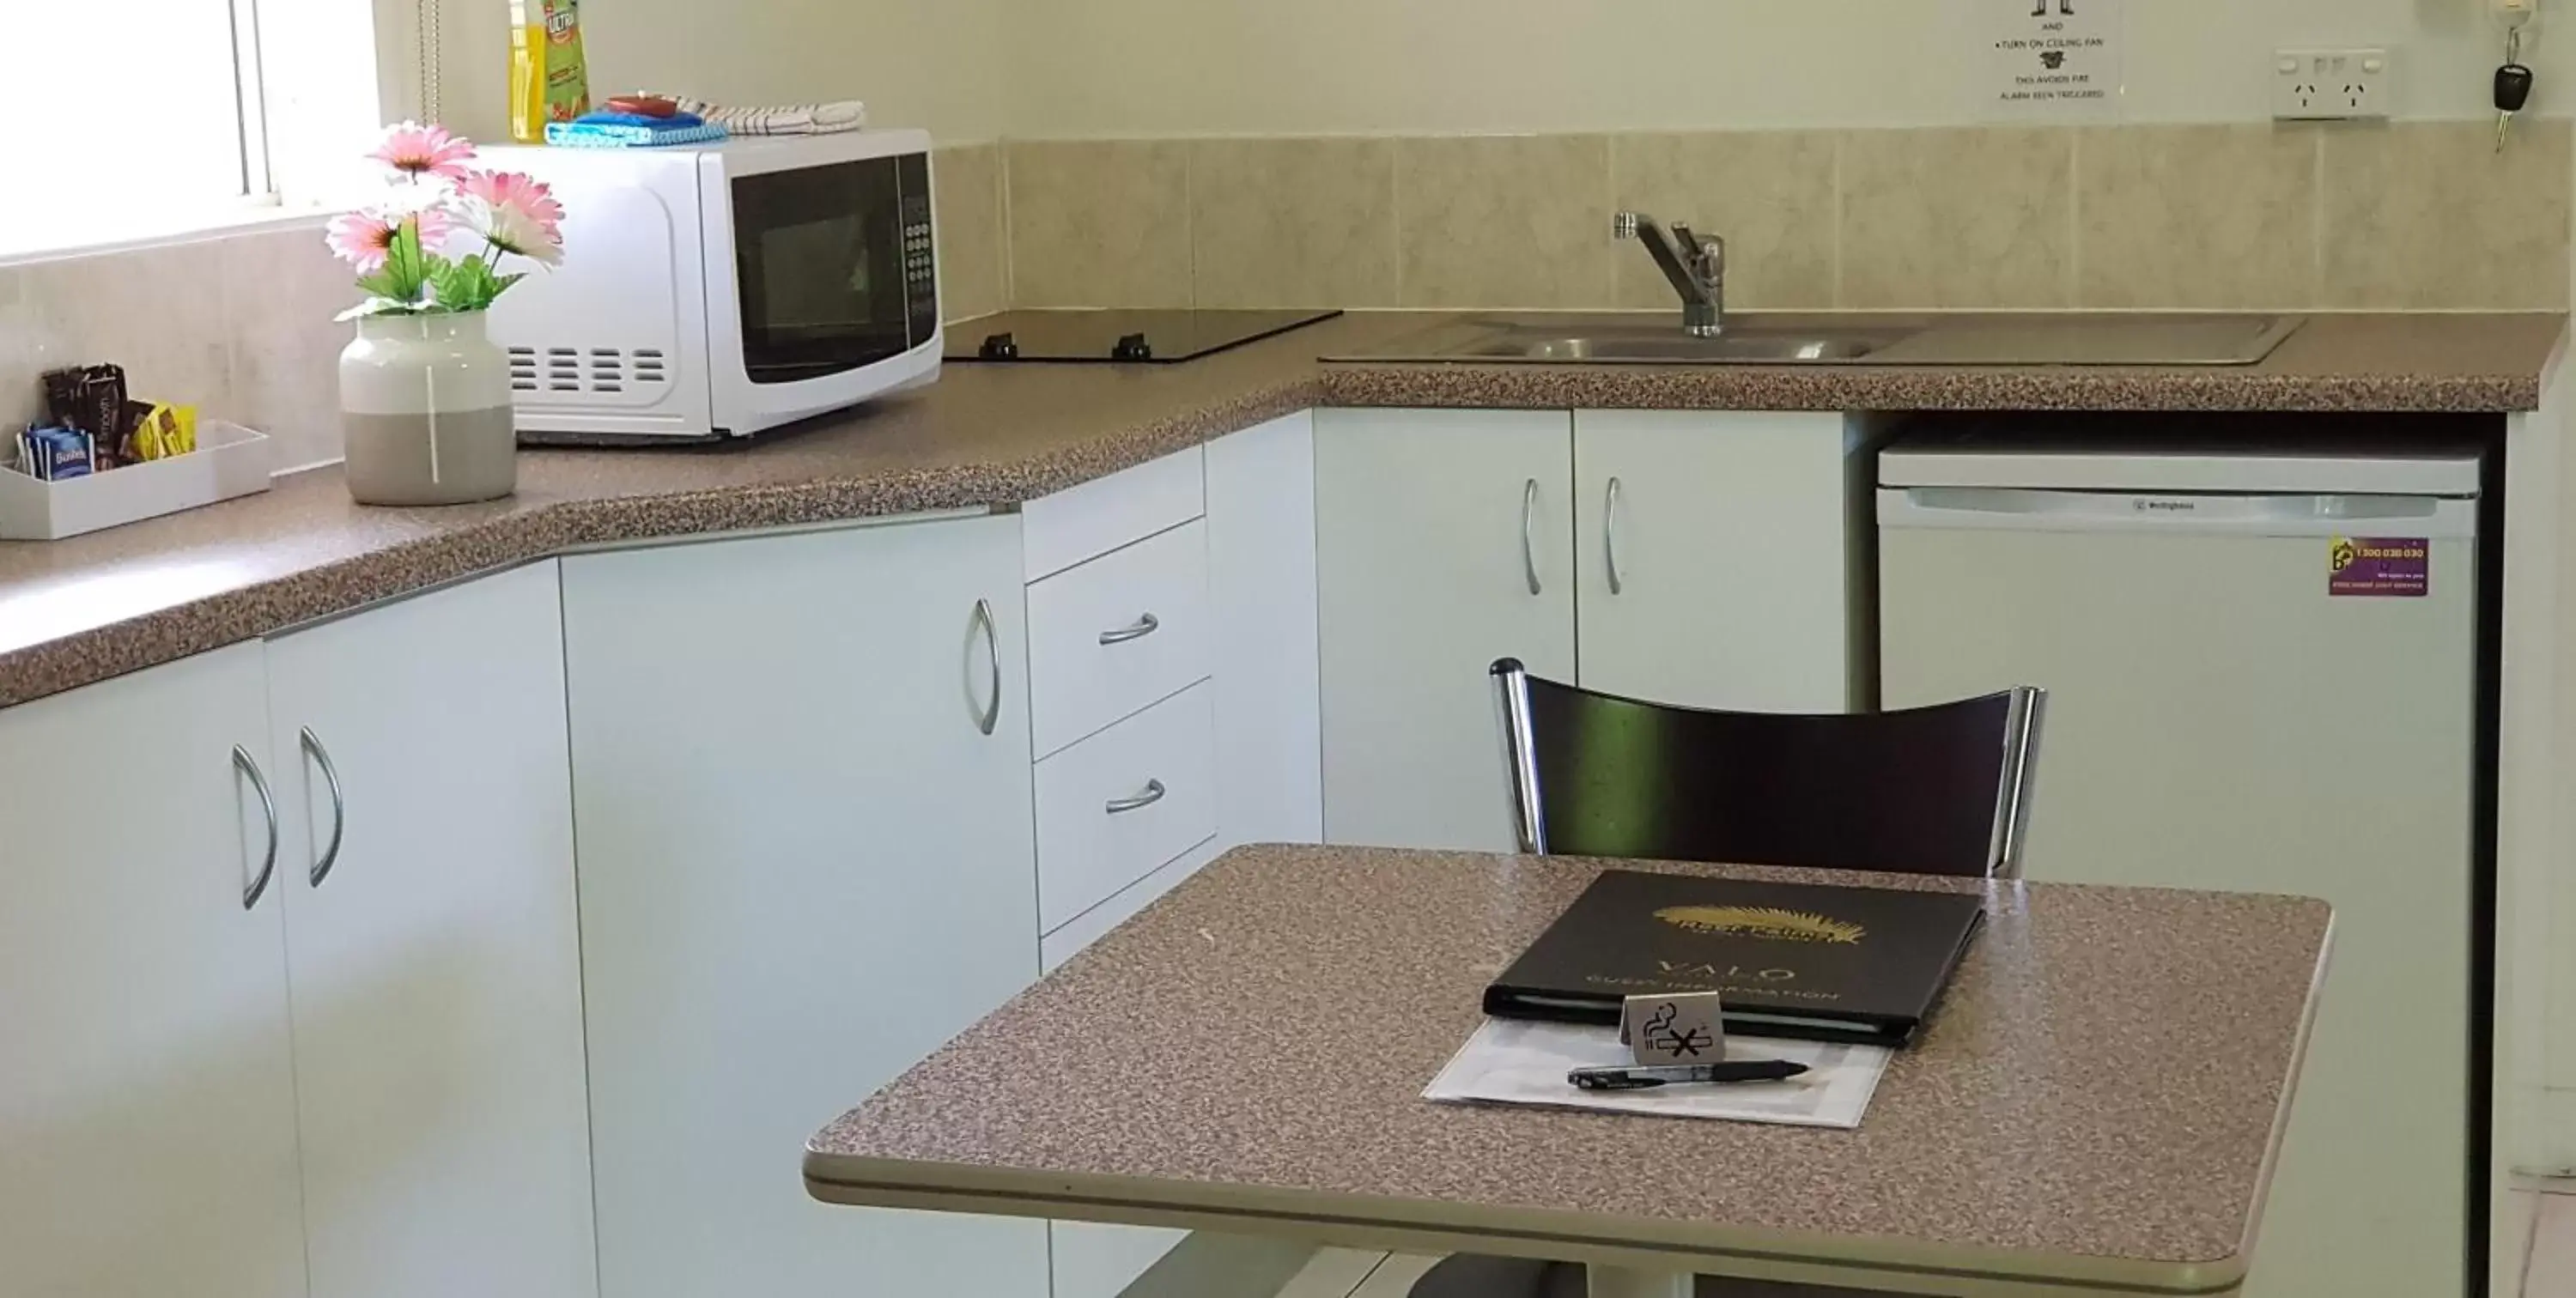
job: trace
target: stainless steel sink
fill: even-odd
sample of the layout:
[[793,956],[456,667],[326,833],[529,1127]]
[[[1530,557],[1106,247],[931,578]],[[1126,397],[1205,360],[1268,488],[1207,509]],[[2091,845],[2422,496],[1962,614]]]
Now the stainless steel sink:
[[1386,344],[1363,355],[1338,359],[1578,364],[1783,365],[1855,362],[1909,335],[1910,330],[1849,330],[1751,325],[1730,327],[1719,337],[1694,337],[1666,319],[1590,320],[1570,317],[1554,319],[1456,322]]
[[1734,318],[1718,338],[1692,337],[1669,315],[1614,314],[1463,318],[1330,360],[1542,364],[1661,365],[2100,366],[2239,366],[2259,363],[2305,321],[2298,316],[2202,315],[1925,316],[1848,325],[1826,318]]
[[1773,335],[1745,333],[1707,339],[1673,332],[1651,336],[1594,335],[1526,338],[1513,331],[1467,345],[1449,354],[1460,359],[1581,363],[1777,364],[1852,361],[1868,355],[1883,343],[1879,339],[1799,333]]

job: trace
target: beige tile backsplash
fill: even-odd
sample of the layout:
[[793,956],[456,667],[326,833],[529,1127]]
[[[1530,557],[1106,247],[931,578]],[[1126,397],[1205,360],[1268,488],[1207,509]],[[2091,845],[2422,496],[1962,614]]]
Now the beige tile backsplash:
[[2488,126],[2473,122],[2334,127],[2268,124],[1651,133],[1609,135],[1263,138],[1010,144],[1006,151],[1012,303],[1021,306],[1305,305],[1550,308],[1657,307],[1672,298],[1642,250],[1612,240],[1610,214],[1625,205],[1728,238],[1730,304],[1750,308],[2564,309],[2568,307],[2571,125],[2529,121],[2499,157]]
[[[1751,308],[2567,309],[2574,129],[2567,120],[2532,120],[2499,156],[2483,122],[2334,126],[2223,125],[1370,138],[1362,137],[1015,143],[942,148],[936,162],[946,315],[954,320],[1020,306],[1658,307],[1672,299],[1642,250],[1613,241],[1609,215],[1625,205],[1729,239],[1731,304]],[[108,359],[126,365],[139,395],[184,402],[271,433],[284,468],[338,457],[335,362],[348,330],[331,319],[355,294],[311,221],[159,247],[0,267],[0,427],[34,418],[41,369]]]
[[[1631,209],[1726,239],[1730,305],[1766,309],[1832,307],[1836,264],[1837,136],[1825,131],[1773,132],[1641,134],[1617,136],[1611,140],[1611,194],[1614,209]],[[1621,307],[1652,308],[1673,304],[1675,292],[1641,249],[1630,247],[1614,253],[1617,301]]]
[[1600,303],[1609,296],[1613,280],[1606,195],[1609,175],[1609,137],[1594,135],[1407,138],[1397,141],[1395,207],[1400,258],[1397,278],[1401,305],[1414,307],[1570,308]]
[[1014,142],[1005,148],[1013,299],[1018,306],[1188,306],[1194,298],[1188,193],[1189,145],[1180,141]]
[[274,438],[277,467],[296,467],[339,457],[335,356],[348,339],[331,317],[357,298],[349,277],[323,246],[319,221],[313,221],[155,247],[0,267],[0,427],[18,427],[39,414],[38,373],[66,364],[112,361],[124,366],[136,397],[198,406],[202,417],[226,419],[259,428]]
[[1005,254],[1006,237],[1001,158],[998,146],[988,144],[941,149],[934,158],[934,206],[937,225],[942,314],[949,319],[970,318],[998,311],[1009,301]]
[[1393,140],[1354,138],[1283,138],[1193,142],[1191,146],[1189,243],[1193,253],[1195,305],[1211,307],[1397,307],[1398,226],[1396,222],[1397,146]]
[[1952,129],[1852,133],[1842,144],[1839,302],[1910,308],[2061,308],[2073,305],[2074,236],[2073,137],[2066,131],[2024,128]]
[[2473,123],[2406,124],[2368,131],[2323,130],[2322,303],[2338,307],[2391,309],[2480,307],[2560,309],[2568,305],[2571,123],[2563,120],[2532,120],[2518,126],[2505,153],[2494,152],[2492,125]]
[[2257,125],[2194,126],[2155,130],[2104,128],[2083,131],[2077,138],[2077,300],[2089,306],[2151,308],[2193,307],[2258,309],[2318,304],[2317,131]]

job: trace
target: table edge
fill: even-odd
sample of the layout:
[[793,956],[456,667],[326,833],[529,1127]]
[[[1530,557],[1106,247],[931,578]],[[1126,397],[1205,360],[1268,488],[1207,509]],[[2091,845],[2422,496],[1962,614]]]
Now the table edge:
[[1546,1209],[1470,1209],[1444,1202],[1085,1174],[1071,1174],[828,1153],[808,1148],[803,1174],[810,1197],[829,1204],[1212,1229],[1254,1234],[1315,1233],[1314,1227],[1413,1251],[1477,1252],[1689,1270],[1725,1260],[1816,1271],[1812,1282],[1859,1273],[2046,1284],[2120,1294],[2189,1296],[2234,1293],[2251,1266],[2243,1249],[2221,1260],[2163,1262],[1949,1245],[1818,1232],[1754,1231],[1676,1220],[1620,1218]]

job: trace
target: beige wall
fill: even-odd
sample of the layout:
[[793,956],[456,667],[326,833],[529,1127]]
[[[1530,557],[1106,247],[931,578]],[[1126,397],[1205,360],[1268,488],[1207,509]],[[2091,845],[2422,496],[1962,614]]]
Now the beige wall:
[[[2007,0],[1010,0],[1002,35],[1009,136],[1024,138],[1375,133],[1543,132],[1948,124],[1978,119],[1966,78],[1979,52],[1972,17]],[[2487,111],[2490,73],[2503,53],[2483,0],[2127,0],[2129,47],[2125,121],[2250,121],[2268,118],[2267,56],[2279,46],[2384,44],[2395,48],[2398,116],[2461,119]],[[2525,57],[2540,73],[2541,107],[2576,105],[2576,8],[2560,7],[2561,36],[2537,41]]]
[[2256,123],[2066,129],[1998,128],[1015,142],[1006,145],[1012,299],[1021,306],[1652,308],[1675,300],[1640,248],[1611,240],[1609,213],[1634,206],[1729,238],[1731,304],[1749,308],[2563,308],[2568,300],[2571,129],[2565,120],[2533,121],[2501,156],[2480,122],[2344,128]]
[[[878,124],[926,127],[943,142],[991,140],[1003,132],[1002,39],[1005,11],[1019,0],[594,0],[584,8],[584,31],[594,93],[644,87],[729,102],[774,103],[860,98]],[[441,49],[442,115],[449,124],[479,138],[499,138],[506,122],[508,53],[505,0],[444,0]]]

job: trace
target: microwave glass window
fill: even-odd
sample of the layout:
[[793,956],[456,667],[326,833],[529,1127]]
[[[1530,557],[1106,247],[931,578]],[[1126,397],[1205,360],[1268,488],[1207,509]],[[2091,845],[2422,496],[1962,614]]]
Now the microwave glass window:
[[733,181],[736,265],[746,368],[754,383],[789,383],[854,369],[900,355],[916,342],[908,274],[904,159],[883,159],[739,178]]

